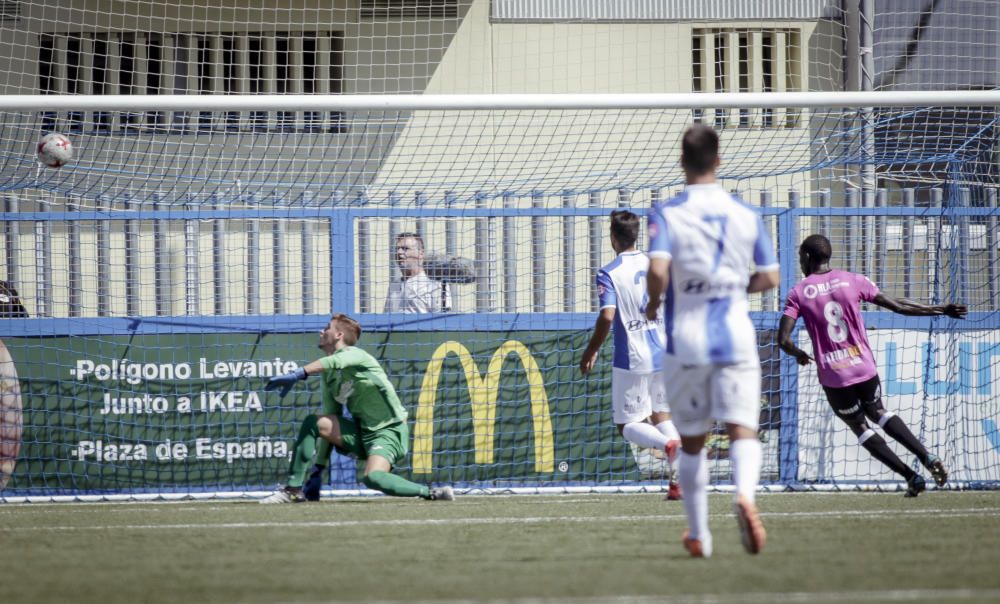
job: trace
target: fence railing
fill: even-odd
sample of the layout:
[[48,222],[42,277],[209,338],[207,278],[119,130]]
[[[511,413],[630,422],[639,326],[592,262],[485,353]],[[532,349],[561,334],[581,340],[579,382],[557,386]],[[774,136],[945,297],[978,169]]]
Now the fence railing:
[[[514,319],[524,325],[589,328],[597,304],[592,285],[594,272],[613,257],[608,240],[606,196],[566,193],[555,207],[545,199],[503,199],[502,207],[439,205],[410,206],[282,207],[256,201],[234,205],[218,199],[183,206],[130,202],[111,209],[85,209],[71,202],[56,212],[42,206],[26,212],[15,195],[6,195],[1,213],[5,279],[20,290],[32,319],[0,322],[0,334],[58,335],[65,330],[167,330],[170,323],[181,329],[230,329],[243,322],[270,331],[303,329],[304,318],[346,310],[374,323],[398,325],[402,329],[444,329],[466,324],[507,328]],[[804,196],[791,190],[775,206],[775,192],[762,192],[756,199],[774,238],[783,268],[781,289],[753,301],[756,312],[778,313],[782,296],[799,277],[796,251],[799,241],[813,231],[827,234],[835,248],[834,265],[866,274],[892,295],[932,301],[950,299],[965,301],[974,312],[992,312],[1000,307],[998,206],[969,207],[966,191],[958,190],[951,204],[940,189],[931,191],[929,206],[916,207],[912,189],[897,193],[902,204],[887,206],[889,194],[882,190],[867,201],[851,190],[844,195],[845,206],[831,208],[829,191],[816,193],[813,207],[800,207]],[[479,276],[474,284],[453,286],[454,313],[420,317],[383,315],[381,303],[390,280],[399,276],[392,259],[395,235],[411,228],[424,237],[428,250],[473,259]],[[618,205],[645,214],[626,190],[618,194]],[[654,202],[667,196],[658,191],[648,197]]]

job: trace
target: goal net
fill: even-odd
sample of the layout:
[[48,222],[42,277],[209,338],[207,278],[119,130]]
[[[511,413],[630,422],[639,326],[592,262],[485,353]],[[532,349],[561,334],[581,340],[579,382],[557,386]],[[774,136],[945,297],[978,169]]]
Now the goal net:
[[[5,96],[0,97],[0,259],[1,486],[3,498],[206,496],[264,491],[283,481],[301,418],[320,409],[320,380],[304,382],[284,398],[263,391],[266,379],[317,358],[317,332],[336,311],[357,317],[365,330],[360,344],[382,362],[409,413],[412,451],[398,471],[416,481],[488,489],[661,489],[670,472],[661,455],[627,445],[611,423],[609,341],[593,374],[582,378],[577,367],[596,315],[595,271],[612,260],[607,217],[613,208],[640,212],[684,189],[677,143],[693,120],[713,124],[722,137],[721,182],[763,213],[783,264],[781,290],[752,299],[764,379],[761,413],[765,484],[896,488],[898,479],[867,454],[828,409],[813,367],[799,368],[775,346],[783,296],[798,279],[797,246],[811,232],[830,237],[838,266],[867,274],[888,294],[928,303],[962,301],[971,311],[967,321],[906,317],[864,309],[887,403],[948,466],[955,486],[999,484],[998,328],[997,129],[996,43],[968,33],[995,17],[986,3],[941,3],[929,18],[899,6],[863,27],[864,17],[812,1],[788,13],[772,2],[739,13],[621,13],[568,3],[363,0],[342,8],[210,8],[131,2],[128,15],[100,12],[86,3],[21,2],[0,28]],[[396,313],[386,299],[400,275],[395,242],[403,232],[419,234],[440,299],[431,313]],[[51,131],[68,137],[74,157],[58,170],[39,163],[36,144]],[[356,461],[334,455],[326,482],[337,493],[358,493]],[[720,433],[710,438],[713,485],[729,485],[728,443]],[[874,62],[847,49],[871,36]],[[648,50],[666,35],[678,47]]]

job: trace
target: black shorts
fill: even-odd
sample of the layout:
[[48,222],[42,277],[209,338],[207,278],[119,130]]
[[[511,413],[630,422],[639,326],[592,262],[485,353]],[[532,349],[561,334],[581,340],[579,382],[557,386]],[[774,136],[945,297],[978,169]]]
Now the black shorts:
[[877,411],[882,409],[880,378],[876,375],[868,380],[841,388],[835,388],[823,387],[831,407],[838,416],[845,420],[863,420],[866,415],[873,419],[877,417]]

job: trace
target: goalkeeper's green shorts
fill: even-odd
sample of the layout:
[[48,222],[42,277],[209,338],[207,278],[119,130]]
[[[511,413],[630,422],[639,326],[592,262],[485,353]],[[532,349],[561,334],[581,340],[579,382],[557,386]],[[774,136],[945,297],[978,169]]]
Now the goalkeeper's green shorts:
[[336,448],[339,453],[351,456],[363,461],[372,455],[377,455],[385,458],[394,466],[405,459],[408,452],[409,432],[407,424],[403,422],[380,429],[376,431],[362,434],[358,429],[356,423],[351,419],[338,417],[342,442],[342,446]]

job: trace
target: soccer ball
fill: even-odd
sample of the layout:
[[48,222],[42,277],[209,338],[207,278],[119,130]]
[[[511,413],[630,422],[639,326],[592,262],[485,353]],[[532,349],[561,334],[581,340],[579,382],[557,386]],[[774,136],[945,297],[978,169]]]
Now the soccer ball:
[[57,168],[61,167],[72,159],[72,144],[66,136],[58,133],[50,133],[42,138],[39,142],[37,148],[37,153],[39,161],[50,167]]

